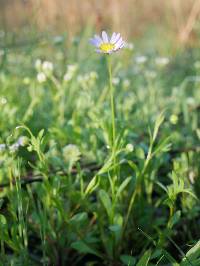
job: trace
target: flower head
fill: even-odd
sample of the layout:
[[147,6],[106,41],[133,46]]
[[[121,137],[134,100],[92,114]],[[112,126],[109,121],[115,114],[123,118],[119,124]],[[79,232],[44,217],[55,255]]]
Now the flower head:
[[42,70],[45,72],[52,72],[53,70],[53,63],[48,61],[44,61],[42,64]]
[[67,67],[67,71],[64,76],[63,78],[65,82],[71,81],[74,76],[74,75],[76,72],[78,68],[79,67],[75,64],[71,65],[68,65]]
[[170,58],[164,57],[159,57],[155,59],[155,61],[156,65],[160,66],[164,66],[168,64],[170,60],[168,59]]
[[108,35],[105,31],[102,31],[102,36],[100,37],[99,35],[95,35],[93,39],[92,37],[90,40],[90,43],[96,47],[96,52],[101,53],[110,54],[117,51],[122,48],[124,47],[125,43],[122,38],[120,34],[121,33],[116,33],[114,32],[111,37],[110,39]]
[[18,143],[15,143],[10,146],[9,147],[10,152],[13,153],[17,152],[17,151],[19,148],[20,147]]
[[136,56],[135,60],[137,64],[143,64],[147,61],[147,57],[143,55],[139,56]]
[[134,150],[134,146],[130,143],[129,142],[126,146],[126,151],[128,152],[132,152]]
[[72,144],[70,144],[62,148],[63,157],[64,161],[69,164],[69,168],[73,168],[72,167],[77,161],[79,161],[80,157],[81,157],[81,153],[79,149],[76,145]]
[[42,72],[41,72],[37,74],[37,79],[39,83],[41,83],[45,82],[47,78],[46,79],[46,75]]
[[7,150],[6,149],[6,144],[2,144],[4,143],[0,144],[0,152]]
[[47,77],[51,76],[53,72],[53,63],[48,61],[44,61],[42,64],[42,70]]
[[20,136],[18,140],[17,139],[17,143],[19,146],[23,146],[22,147],[27,145],[29,141],[28,137],[24,136]]

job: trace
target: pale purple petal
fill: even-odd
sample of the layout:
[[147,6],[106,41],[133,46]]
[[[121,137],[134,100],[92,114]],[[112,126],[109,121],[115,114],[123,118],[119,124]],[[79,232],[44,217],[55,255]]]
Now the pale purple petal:
[[116,42],[120,37],[120,33],[116,34],[115,35],[115,36],[112,41],[112,44],[115,44]]
[[99,35],[95,35],[94,38],[98,41],[98,45],[102,44],[103,42],[103,41]]
[[88,41],[93,45],[97,47],[99,46],[99,43],[97,39],[93,38]]
[[116,44],[120,38],[120,33],[118,33],[115,37],[114,41],[111,43]]
[[123,42],[119,48],[120,49],[124,47],[126,43],[123,41]]
[[107,33],[104,31],[102,31],[102,38],[104,43],[108,43],[109,42]]
[[103,52],[99,49],[94,50],[98,53],[102,53]]
[[118,46],[115,46],[115,51],[116,51],[124,47],[125,43],[123,40],[120,45],[119,43]]
[[115,45],[115,50],[118,50],[124,42],[122,39],[122,37]]
[[117,44],[121,42],[123,40],[121,36],[118,40],[118,42],[117,40],[115,44]]
[[114,32],[111,37],[110,43],[114,43],[116,35],[116,33]]

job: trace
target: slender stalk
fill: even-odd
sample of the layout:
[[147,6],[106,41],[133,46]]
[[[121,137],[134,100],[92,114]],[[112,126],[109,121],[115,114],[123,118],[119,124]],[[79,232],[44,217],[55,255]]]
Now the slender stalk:
[[114,90],[112,82],[112,69],[110,57],[108,54],[107,59],[108,66],[109,78],[109,82],[110,98],[111,109],[112,123],[112,149],[113,153],[115,149],[115,142],[116,132],[115,119],[115,115],[114,98]]
[[[112,67],[110,57],[108,54],[107,59],[108,68],[109,78],[109,82],[110,100],[111,109],[112,125],[112,139],[111,144],[112,142],[112,148],[113,162],[115,166],[116,164],[116,133],[115,118],[115,114],[114,95],[114,90],[112,82]],[[113,198],[112,210],[111,219],[110,223],[113,224],[114,220],[115,206],[115,200],[114,191],[115,183],[117,175],[117,171],[116,166],[114,168],[114,175],[113,183],[110,179],[111,183]],[[116,235],[112,234],[112,238],[113,248],[112,253],[114,259],[115,256],[115,236]]]

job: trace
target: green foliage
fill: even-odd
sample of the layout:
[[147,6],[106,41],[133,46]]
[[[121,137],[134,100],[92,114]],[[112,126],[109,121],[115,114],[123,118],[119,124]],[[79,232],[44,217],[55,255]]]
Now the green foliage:
[[[199,52],[183,50],[181,54],[168,54],[168,59],[164,58],[156,51],[146,51],[142,57],[139,45],[134,51],[127,48],[110,58],[109,67],[112,67],[112,76],[108,76],[106,57],[93,54],[86,43],[88,37],[84,36],[73,41],[67,40],[67,46],[51,37],[38,43],[16,51],[15,47],[5,50],[6,55],[0,71],[0,166],[0,265],[87,265],[134,266],[168,265],[193,266],[200,265],[199,223],[200,215],[199,198],[200,192],[199,169],[200,163],[199,135],[200,69],[198,65]],[[188,66],[184,64],[186,57],[188,61]]]
[[200,263],[200,241],[198,241],[186,254],[182,261],[181,260],[180,266],[197,265]]
[[139,261],[136,266],[147,266],[151,255],[151,251],[149,250],[147,250],[143,255]]

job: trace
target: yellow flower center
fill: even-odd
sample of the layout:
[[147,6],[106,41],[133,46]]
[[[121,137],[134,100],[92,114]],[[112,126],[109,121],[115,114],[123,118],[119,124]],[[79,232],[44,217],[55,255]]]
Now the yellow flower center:
[[100,48],[101,51],[105,53],[107,53],[114,49],[115,45],[110,43],[102,43],[99,48]]

